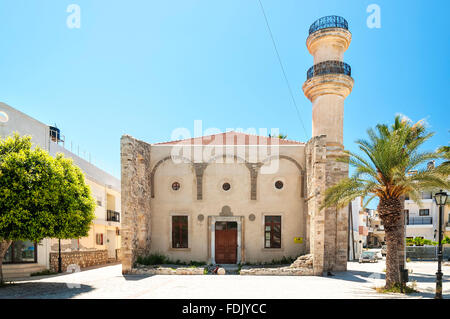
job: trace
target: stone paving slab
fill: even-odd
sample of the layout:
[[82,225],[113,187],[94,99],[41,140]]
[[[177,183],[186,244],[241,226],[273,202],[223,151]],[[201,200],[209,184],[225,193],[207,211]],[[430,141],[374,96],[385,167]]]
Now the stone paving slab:
[[[325,299],[332,298],[339,299],[394,298],[434,298],[436,262],[412,262],[407,264],[408,268],[412,268],[414,273],[410,274],[410,280],[416,280],[420,293],[407,296],[396,294],[379,294],[372,288],[383,285],[385,262],[381,261],[374,264],[360,264],[353,262],[348,264],[349,271],[335,274],[331,277],[297,276],[213,276],[155,275],[133,275],[121,276],[121,265],[108,266],[72,274],[67,274],[20,282],[15,285],[0,288],[0,298],[27,298],[40,299],[53,298],[64,299],[68,298],[89,299],[105,298],[138,299],[156,299],[160,298],[183,299],[227,299],[231,298],[240,299]],[[450,298],[450,266],[444,266],[444,298]]]

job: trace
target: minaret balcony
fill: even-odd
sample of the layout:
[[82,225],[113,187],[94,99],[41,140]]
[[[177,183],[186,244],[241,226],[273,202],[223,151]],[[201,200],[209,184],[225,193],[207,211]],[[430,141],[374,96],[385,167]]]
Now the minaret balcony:
[[315,76],[317,76],[329,74],[343,74],[349,76],[351,76],[351,67],[347,63],[340,61],[325,61],[316,64],[310,68],[307,72],[307,80]]
[[326,16],[321,18],[317,20],[311,25],[309,30],[309,34],[311,34],[319,30],[329,28],[342,28],[348,30],[348,22],[342,17],[333,15],[331,16]]

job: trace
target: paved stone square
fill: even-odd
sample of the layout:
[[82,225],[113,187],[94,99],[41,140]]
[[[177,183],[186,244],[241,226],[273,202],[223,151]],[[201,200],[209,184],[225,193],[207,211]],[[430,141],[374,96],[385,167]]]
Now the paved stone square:
[[[294,277],[280,276],[243,276],[233,275],[219,276],[215,275],[195,276],[171,275],[142,276],[138,275],[122,276],[121,271],[121,265],[115,265],[83,271],[79,273],[58,275],[18,282],[14,285],[0,288],[0,298],[46,298],[53,299],[74,298],[89,299],[101,298],[146,299],[150,298],[197,299],[224,299],[228,298],[245,299],[259,298],[276,299],[295,299],[312,298],[316,299],[331,298],[343,299],[366,298],[434,298],[435,274],[438,262],[411,262],[406,265],[414,271],[410,276],[411,281],[416,281],[420,293],[406,296],[395,294],[382,294],[376,293],[373,287],[383,285],[385,264],[384,259],[374,264],[352,262],[348,263],[349,272],[337,273],[332,277],[298,276]],[[444,298],[450,298],[450,266],[444,266]]]

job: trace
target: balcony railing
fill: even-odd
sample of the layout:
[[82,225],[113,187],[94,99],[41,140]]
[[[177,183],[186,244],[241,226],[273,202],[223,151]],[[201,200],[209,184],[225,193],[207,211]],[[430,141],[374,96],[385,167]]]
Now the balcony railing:
[[111,210],[107,210],[107,221],[118,222],[120,222],[120,214],[121,213],[117,212]]
[[348,30],[348,22],[342,17],[332,15],[334,16],[326,16],[321,18],[317,20],[310,26],[309,33],[310,34],[321,29],[330,28],[342,28]]
[[410,225],[430,225],[433,223],[432,218],[433,217],[426,217],[420,216],[422,217],[409,217],[407,221],[407,224]]
[[309,79],[315,76],[323,75],[328,74],[344,74],[350,76],[351,76],[351,67],[347,63],[339,61],[329,60],[331,61],[327,61],[321,62],[311,67],[307,72],[307,79]]

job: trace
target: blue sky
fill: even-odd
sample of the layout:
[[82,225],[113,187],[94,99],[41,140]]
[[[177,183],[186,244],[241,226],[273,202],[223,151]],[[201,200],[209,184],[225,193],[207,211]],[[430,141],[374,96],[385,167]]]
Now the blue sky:
[[[346,18],[353,36],[351,45],[344,60],[351,65],[355,84],[352,94],[346,99],[344,137],[346,148],[354,150],[354,140],[365,136],[366,129],[379,123],[391,122],[398,112],[414,120],[426,119],[435,136],[426,146],[430,149],[449,143],[449,55],[448,14],[450,6],[448,1],[338,1],[262,0],[285,70],[306,129],[306,134],[299,120],[284,79],[259,5],[258,0],[197,1],[191,0],[131,0],[127,1],[85,0],[1,0],[0,5],[0,71],[0,100],[48,124],[56,123],[66,137],[68,144],[80,145],[80,149],[91,153],[95,164],[120,177],[120,136],[125,133],[152,143],[170,140],[173,129],[183,127],[193,130],[194,120],[203,120],[203,128],[278,128],[291,139],[305,141],[311,137],[311,105],[301,90],[308,68],[314,63],[305,46],[309,25],[322,16],[336,14]],[[381,7],[381,29],[371,29],[366,26],[367,6],[373,2]],[[81,29],[69,29],[66,24],[68,5],[75,3],[81,7]]]

